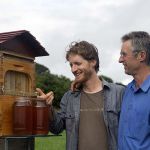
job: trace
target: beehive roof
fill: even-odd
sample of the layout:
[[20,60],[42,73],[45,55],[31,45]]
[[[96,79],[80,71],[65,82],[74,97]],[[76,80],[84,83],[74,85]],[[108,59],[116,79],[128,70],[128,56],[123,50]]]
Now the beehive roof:
[[[35,57],[40,56],[47,56],[49,55],[47,51],[45,49],[36,39],[29,31],[25,30],[20,30],[16,31],[8,32],[0,33],[0,47],[2,47],[5,43],[5,46],[7,42],[16,38],[20,38],[21,40],[26,42],[34,51]],[[6,47],[5,47],[6,49],[8,48]]]

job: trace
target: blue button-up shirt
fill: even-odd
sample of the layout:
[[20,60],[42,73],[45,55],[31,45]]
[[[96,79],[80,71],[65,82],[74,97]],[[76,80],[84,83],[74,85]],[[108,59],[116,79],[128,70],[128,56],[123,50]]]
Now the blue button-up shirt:
[[132,81],[128,86],[125,91],[125,93],[123,99],[122,107],[121,111],[119,127],[119,133],[118,142],[119,150],[150,150],[150,76],[147,77],[147,78],[140,87],[140,88],[137,89],[135,85],[135,80]]

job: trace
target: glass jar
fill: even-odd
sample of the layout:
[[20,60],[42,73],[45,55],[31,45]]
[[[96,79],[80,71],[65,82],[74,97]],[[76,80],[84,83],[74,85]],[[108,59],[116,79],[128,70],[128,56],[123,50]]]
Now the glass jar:
[[19,135],[31,135],[32,133],[32,127],[33,123],[32,118],[32,104],[29,98],[25,97],[19,97],[19,99],[18,97],[14,103],[13,108],[13,128],[14,134]]
[[33,129],[32,133],[37,135],[38,134],[48,134],[49,128],[49,107],[46,103],[46,101],[40,98],[34,98],[36,99],[32,100],[33,104]]

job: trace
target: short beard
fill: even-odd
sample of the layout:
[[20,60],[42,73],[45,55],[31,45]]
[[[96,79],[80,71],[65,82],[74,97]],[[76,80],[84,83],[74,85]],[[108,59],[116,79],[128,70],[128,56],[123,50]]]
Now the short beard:
[[84,77],[80,80],[78,81],[77,79],[77,82],[83,85],[87,82],[85,81],[87,81],[91,78],[92,74],[92,72],[90,71],[84,70],[84,74],[83,75]]

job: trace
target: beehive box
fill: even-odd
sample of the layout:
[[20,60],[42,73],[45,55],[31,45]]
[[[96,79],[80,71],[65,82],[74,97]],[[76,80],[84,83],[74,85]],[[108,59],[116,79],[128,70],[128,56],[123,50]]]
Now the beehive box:
[[35,57],[42,56],[47,56],[48,54],[45,50],[35,38],[35,37],[31,35],[28,31],[24,30],[19,30],[21,31],[16,31],[10,32],[0,33],[0,136],[11,135],[13,135],[13,106],[15,99],[19,96],[33,96],[35,91]]

